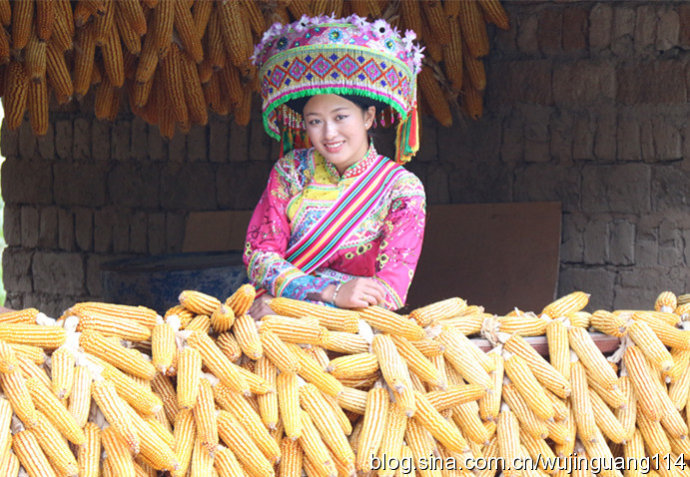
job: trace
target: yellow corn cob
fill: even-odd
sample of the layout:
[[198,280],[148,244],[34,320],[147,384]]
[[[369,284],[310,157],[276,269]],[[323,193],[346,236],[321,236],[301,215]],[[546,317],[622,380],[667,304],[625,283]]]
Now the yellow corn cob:
[[220,5],[219,11],[221,20],[221,27],[226,51],[233,65],[239,68],[247,68],[249,63],[249,59],[252,54],[252,37],[249,23],[243,18],[245,15],[245,6],[239,2],[227,2]]
[[428,383],[435,386],[443,386],[443,381],[439,372],[430,361],[405,338],[398,336],[391,336],[400,357],[404,359],[410,371],[416,374],[419,378]]
[[101,439],[103,448],[107,455],[114,474],[119,476],[134,475],[134,461],[127,447],[113,427],[106,427],[101,433]]
[[247,432],[259,449],[270,462],[275,463],[280,459],[280,450],[277,441],[273,439],[262,422],[257,410],[253,409],[252,402],[245,399],[238,393],[231,390],[220,382],[213,387],[213,393],[219,406],[232,414]]
[[670,399],[665,385],[660,380],[656,379],[652,382],[656,388],[662,410],[661,423],[666,430],[668,434],[680,439],[686,437],[688,433],[688,427],[685,421]]
[[[553,319],[568,315],[581,310],[586,307],[589,301],[589,295],[580,291],[576,291],[562,297],[549,304],[542,310],[542,314],[546,314]],[[480,54],[475,54],[474,50],[470,48],[475,57],[485,56]]]
[[570,377],[570,352],[567,329],[561,321],[553,320],[546,326],[546,334],[548,346],[550,362],[553,368],[557,370],[561,375],[567,379]]
[[483,12],[484,17],[486,21],[492,23],[502,30],[508,30],[510,27],[509,18],[499,0],[479,0],[479,5]]
[[237,367],[237,370],[241,376],[245,379],[251,393],[259,394],[263,394],[276,391],[275,389],[269,385],[266,381],[261,378],[254,373],[247,370],[241,367]]
[[[446,361],[442,354],[430,357],[429,356],[429,360],[434,367],[438,370],[440,378],[441,386],[431,386],[429,390],[432,391],[442,391],[448,388],[448,376],[446,364]],[[496,370],[496,374],[500,374],[502,377],[503,371],[503,366],[501,362],[500,370]]]
[[[469,402],[457,406],[452,409],[451,417],[462,433],[463,436],[476,443],[481,444],[486,444],[490,438],[489,430],[484,425],[483,421],[480,419],[478,405],[476,402]],[[470,451],[467,447],[463,452]]]
[[175,422],[176,416],[179,410],[175,389],[169,379],[165,376],[159,373],[158,373],[151,382],[152,389],[157,397],[162,401],[164,410],[166,417],[169,422]]
[[188,469],[191,463],[194,443],[196,439],[196,428],[194,422],[193,410],[186,409],[178,412],[174,423],[174,441],[173,448],[175,455],[180,467],[175,474],[182,476],[186,475]]
[[665,291],[660,293],[655,301],[654,306],[654,310],[657,311],[671,313],[676,309],[678,304],[676,295],[670,291]]
[[157,323],[157,314],[155,310],[146,307],[96,302],[82,302],[76,304],[69,309],[70,313],[81,317],[85,315],[97,313],[100,316],[105,315],[117,318],[122,318],[133,321],[147,328],[152,329]]
[[174,27],[183,46],[189,56],[197,63],[203,61],[203,51],[201,43],[201,38],[198,31],[195,27],[193,16],[188,5],[183,2],[175,2],[174,13]]
[[50,379],[46,371],[43,367],[40,367],[32,361],[19,354],[17,358],[22,377],[23,376],[26,378],[34,377],[40,380],[46,387],[50,387],[51,383]]
[[[227,448],[220,445],[214,457],[214,465],[220,477],[228,476],[231,477],[240,476],[244,475],[241,465],[233,453]],[[205,1],[200,3],[206,3]],[[285,473],[280,475],[286,475]]]
[[22,466],[30,476],[56,476],[55,472],[52,468],[45,454],[41,449],[33,431],[27,429],[14,434],[13,439],[12,447]]
[[3,99],[3,105],[6,117],[8,127],[12,130],[16,130],[22,123],[25,113],[27,105],[29,85],[29,77],[23,64],[11,59],[8,69],[7,87]]
[[23,0],[15,3],[15,7],[13,9],[11,18],[12,20],[12,42],[13,48],[19,50],[24,48],[28,43],[34,11],[34,1]]
[[155,376],[156,370],[152,363],[144,359],[141,353],[133,349],[126,348],[120,344],[116,338],[108,338],[96,331],[90,330],[86,330],[81,333],[79,341],[81,347],[87,352],[118,368],[135,376],[150,380]]
[[[205,378],[200,380],[199,387],[198,398],[193,410],[197,433],[197,438],[201,443],[206,452],[213,455],[218,444],[218,439],[216,413],[214,402],[214,393],[210,382]],[[243,398],[238,395],[238,400]]]
[[621,338],[626,333],[627,327],[626,319],[604,310],[596,310],[591,317],[591,323],[594,328],[606,334]]
[[377,372],[379,368],[379,363],[377,357],[374,353],[361,353],[341,356],[330,361],[331,370],[331,374],[335,377],[340,380],[348,378],[351,379],[362,378],[373,374]]
[[21,366],[20,360],[25,360],[30,361],[36,365],[43,365],[46,360],[46,355],[42,348],[35,346],[30,345],[12,344],[8,344],[14,351],[17,357],[17,363]]
[[101,453],[101,430],[97,425],[88,421],[84,427],[85,438],[85,443],[79,447],[78,454],[79,475],[86,477],[99,477],[99,464]]
[[618,310],[615,312],[624,315],[627,317],[631,315],[634,320],[641,320],[646,322],[650,325],[655,322],[662,322],[672,326],[678,325],[680,321],[679,314],[657,311],[640,311]]
[[617,377],[615,373],[595,344],[585,329],[572,327],[568,330],[569,342],[571,347],[579,359],[589,372],[591,377],[602,384],[606,388],[613,388],[617,382]]
[[268,358],[283,372],[290,373],[295,373],[300,370],[299,359],[283,340],[269,329],[262,329],[260,335],[263,351]]
[[376,306],[371,306],[360,310],[360,317],[373,327],[389,334],[402,336],[412,341],[418,340],[424,338],[424,331],[417,323],[410,319],[384,308]]
[[358,414],[363,415],[365,410],[367,392],[362,390],[344,386],[342,392],[337,397],[338,404],[345,410]]
[[594,418],[598,427],[607,438],[616,443],[624,443],[626,439],[626,432],[622,424],[598,394],[590,389],[589,393],[591,405],[593,412]]
[[180,409],[192,409],[196,404],[199,391],[199,384],[201,375],[202,359],[200,352],[196,348],[184,347],[179,354],[177,379],[177,404]]
[[213,328],[216,332],[221,333],[226,331],[230,329],[235,321],[235,315],[231,308],[225,305],[221,305],[220,307],[215,310],[211,316],[211,324]]
[[121,87],[124,83],[125,76],[123,55],[120,37],[116,29],[111,28],[105,38],[105,42],[101,46],[102,56],[106,74],[113,86],[117,88]]
[[570,393],[570,386],[567,379],[552,366],[526,341],[520,335],[512,335],[504,344],[504,349],[522,358],[528,365],[536,377],[544,387],[553,392],[562,398],[566,398]]
[[297,440],[290,439],[286,437],[281,440],[281,460],[279,464],[279,475],[287,477],[301,477],[302,473],[303,460],[304,458],[302,449]]
[[224,332],[216,337],[216,343],[223,353],[233,362],[239,360],[242,355],[242,352],[239,345],[235,339],[233,334],[229,332]]
[[74,380],[75,360],[73,353],[66,348],[62,347],[54,352],[51,357],[51,371],[52,379],[51,388],[54,394],[60,399],[68,398],[72,389]]
[[463,50],[462,48],[464,70],[467,74],[470,81],[466,86],[472,86],[472,88],[468,88],[465,92],[474,91],[478,93],[484,91],[486,87],[486,74],[483,60],[479,58],[475,58],[470,52],[467,46],[463,44]]
[[631,437],[635,428],[637,409],[636,400],[627,374],[623,373],[620,380],[620,387],[625,397],[625,404],[614,411],[617,418],[621,423],[625,432],[626,439],[632,438]]
[[455,317],[439,321],[437,324],[443,327],[450,327],[459,332],[467,336],[479,333],[481,330],[485,319],[494,317],[493,315],[482,313],[461,314]]
[[242,351],[251,359],[255,360],[260,358],[263,354],[262,341],[257,330],[257,325],[254,319],[248,314],[237,316],[233,328],[234,335]]
[[587,370],[587,378],[588,384],[594,391],[598,393],[611,408],[616,409],[624,405],[625,403],[625,395],[617,388],[613,389],[604,387],[599,382],[592,378],[590,372]]
[[681,375],[677,380],[671,383],[668,389],[668,395],[675,407],[680,411],[684,409],[687,403],[688,395],[690,395],[690,367],[686,364]]
[[650,455],[658,454],[663,455],[670,453],[671,451],[670,443],[666,434],[660,422],[651,420],[644,414],[638,406],[637,423],[637,428],[640,432]]
[[276,387],[278,398],[280,413],[285,430],[286,435],[294,440],[299,437],[301,433],[301,422],[299,414],[300,409],[299,404],[299,398],[297,378],[296,373],[282,372],[278,374],[276,381]]
[[102,379],[95,379],[91,386],[92,397],[108,422],[125,442],[130,450],[135,453],[140,450],[140,437],[132,427],[128,419],[128,405],[117,394],[114,384],[108,380]]
[[10,323],[0,323],[0,339],[4,340],[10,343],[25,344],[41,347],[50,350],[58,348],[64,344],[66,337],[66,331],[62,328],[58,326],[41,326],[32,324]]
[[574,312],[567,315],[566,316],[571,326],[582,328],[589,328],[591,320],[592,315],[590,313],[583,311],[577,311],[579,312]]
[[202,357],[203,362],[209,370],[225,384],[231,388],[246,395],[250,394],[249,386],[246,379],[241,372],[239,367],[235,365],[227,358],[213,341],[206,333],[195,331],[187,338],[187,343],[192,347],[198,349]]
[[437,411],[442,411],[471,401],[475,401],[484,395],[484,391],[481,386],[473,384],[456,384],[449,386],[445,391],[432,391],[426,394],[426,397]]
[[641,434],[639,430],[636,429],[630,440],[626,441],[624,447],[624,454],[626,461],[632,461],[637,465],[631,465],[629,469],[626,469],[626,476],[636,477],[640,477],[643,475],[639,469],[642,462],[646,456],[644,448],[644,442]]
[[355,456],[347,439],[337,419],[328,403],[324,398],[319,390],[313,384],[308,384],[301,387],[299,391],[300,403],[309,416],[321,435],[324,441],[337,457],[340,461],[350,463],[354,465]]
[[531,313],[523,313],[521,312],[513,316],[509,315],[498,317],[499,325],[499,331],[511,334],[515,333],[522,336],[540,336],[544,334],[546,326],[551,320],[543,315],[537,316]]
[[573,389],[571,400],[578,429],[578,434],[583,441],[590,440],[595,438],[596,423],[593,412],[592,404],[587,386],[586,374],[583,365],[578,361],[571,362],[571,382]]
[[11,477],[16,477],[19,475],[20,467],[20,463],[18,459],[14,453],[10,452],[9,447],[8,447],[6,452],[5,457],[0,464],[0,472],[4,475]]
[[181,305],[194,313],[211,316],[215,310],[221,305],[220,301],[216,298],[207,294],[193,290],[185,290],[179,295],[178,299]]
[[[389,408],[385,423],[385,431],[378,455],[380,459],[390,459],[390,463],[400,459],[408,420],[404,413],[398,406],[392,405]],[[383,469],[378,471],[378,475],[383,476],[391,476],[395,475],[395,471],[389,468],[385,470]]]
[[72,388],[70,393],[68,410],[75,420],[78,426],[82,428],[86,425],[91,404],[91,383],[92,379],[89,370],[83,366],[78,366],[75,368]]
[[103,366],[102,376],[113,383],[119,396],[123,398],[129,405],[140,413],[147,415],[155,414],[161,410],[162,406],[161,400],[151,392],[150,387],[146,385],[147,381],[140,382],[107,363],[99,362],[99,365]]
[[231,413],[221,410],[218,415],[218,431],[220,436],[227,446],[235,455],[238,459],[246,472],[253,476],[271,476],[275,475],[272,464],[267,460],[253,441],[246,438],[246,433]]
[[357,448],[356,461],[356,467],[358,471],[367,471],[371,470],[371,464],[370,455],[376,455],[382,442],[390,401],[387,390],[379,386],[376,386],[368,391],[362,428]]
[[127,17],[121,5],[131,4],[136,2],[126,1],[128,2],[116,2],[115,5],[114,19],[117,30],[122,42],[129,52],[138,56],[141,52],[141,42],[140,35],[134,28]]
[[438,42],[442,45],[448,44],[450,41],[449,21],[444,11],[443,6],[440,0],[434,0],[422,3],[422,9],[430,30],[434,32]]
[[[263,424],[269,429],[275,429],[278,422],[278,401],[276,393],[268,393],[256,396]],[[276,384],[277,369],[265,356],[256,361],[256,374],[266,381],[270,386],[275,388]]]
[[0,313],[0,323],[18,323],[31,324],[36,322],[36,318],[39,312],[39,310],[35,308],[26,308],[21,310],[16,310]]
[[115,317],[109,314],[102,313],[98,311],[84,311],[79,314],[80,319],[77,327],[77,331],[94,330],[99,332],[106,336],[113,336],[132,341],[145,341],[151,338],[151,329],[136,321],[126,318]]
[[412,389],[412,385],[408,368],[406,363],[396,348],[391,336],[383,334],[379,334],[374,336],[372,344],[372,349],[376,356],[383,376],[386,382],[391,389],[400,393],[407,389]]
[[33,82],[39,82],[45,80],[46,68],[46,53],[47,45],[45,41],[39,39],[34,28],[32,28],[25,50],[25,63],[27,71]]
[[200,477],[213,475],[213,458],[204,448],[199,437],[194,441],[190,475],[192,477]]
[[296,344],[288,343],[288,347],[298,359],[299,363],[299,375],[308,382],[313,384],[321,391],[330,396],[337,396],[341,391],[343,386],[334,376],[324,372],[316,360]]
[[508,464],[507,468],[503,469],[504,475],[516,475],[515,469],[511,469],[512,463],[517,461],[515,459],[519,457],[520,448],[519,439],[519,427],[518,420],[510,409],[506,406],[502,406],[497,423],[497,438],[499,453],[502,457],[506,458]]
[[307,413],[300,410],[303,431],[299,439],[300,444],[304,452],[305,458],[305,465],[308,461],[314,467],[315,475],[337,475],[335,464],[327,448]]
[[199,331],[204,333],[208,333],[211,329],[211,325],[209,316],[205,315],[197,315],[190,320],[185,327],[185,330],[190,331]]
[[14,413],[20,418],[24,425],[30,427],[34,425],[36,421],[36,408],[27,386],[27,380],[18,369],[10,373],[0,373],[0,381],[3,391],[9,402]]
[[152,356],[152,362],[154,366],[159,372],[164,373],[172,367],[176,360],[177,349],[175,341],[175,332],[171,326],[167,323],[162,323],[155,326],[151,334]]
[[662,404],[659,398],[656,385],[654,383],[655,378],[652,375],[646,360],[642,352],[635,345],[631,345],[626,348],[623,358],[632,387],[637,398],[638,416],[640,411],[653,421],[658,421],[662,415]]
[[543,439],[547,437],[549,432],[548,428],[545,422],[537,417],[528,405],[526,401],[523,397],[517,390],[513,384],[509,383],[503,385],[503,396],[504,400],[520,423],[524,430],[532,436],[539,439]]
[[539,461],[540,455],[542,459],[555,459],[556,457],[553,451],[549,446],[544,439],[540,439],[536,438],[530,434],[521,430],[520,435],[520,440],[527,450],[529,455],[535,461]]
[[320,344],[323,348],[340,353],[349,354],[363,353],[368,351],[369,346],[364,338],[357,334],[343,332],[327,331],[322,335]]
[[[542,419],[552,419],[555,415],[555,411],[552,404],[541,385],[537,380],[532,371],[525,360],[516,354],[508,357],[504,359],[505,367],[505,372],[517,390],[537,416]],[[583,373],[583,380],[585,378]]]
[[10,428],[13,412],[10,404],[6,398],[0,396],[0,450],[3,451],[3,457],[0,458],[0,462],[6,460],[6,454],[10,447],[12,438],[10,432]]
[[[444,356],[451,365],[463,378],[471,383],[480,385],[486,390],[490,390],[492,385],[491,378],[482,366],[476,366],[477,356],[470,347],[474,345],[469,342],[465,336],[458,332],[446,327],[438,338],[439,342],[445,347],[444,352]],[[493,366],[492,362],[489,366]]]
[[332,330],[353,333],[357,333],[359,328],[358,321],[358,313],[350,310],[346,310],[309,303],[282,297],[278,297],[273,299],[269,302],[269,306],[276,314],[286,316],[298,318],[309,317],[316,317],[320,325]]
[[665,381],[673,383],[680,379],[681,375],[687,366],[690,361],[690,350],[672,349],[671,352],[674,362],[673,367],[667,372],[662,374]]
[[282,339],[287,342],[303,344],[320,345],[325,335],[329,332],[325,327],[320,326],[316,318],[303,318],[299,319],[274,315],[267,315],[262,318],[261,327],[269,329],[275,333]]
[[253,303],[256,295],[256,291],[252,284],[245,284],[240,287],[229,297],[225,300],[225,305],[232,309],[236,316],[245,315]]
[[489,51],[489,43],[485,23],[481,12],[477,2],[461,2],[458,19],[462,28],[463,37],[466,41],[466,44],[473,57],[477,58],[482,57],[487,55]]
[[184,96],[189,114],[190,119],[193,123],[201,125],[206,125],[208,121],[208,114],[199,69],[192,59],[187,54],[180,54],[179,56],[184,92]]
[[14,350],[13,346],[6,342],[7,341],[0,340],[0,372],[5,373],[11,372],[19,368],[19,364],[18,360],[17,355]]
[[650,326],[642,321],[635,321],[627,328],[628,334],[633,341],[644,354],[653,366],[664,371],[669,371],[673,365],[673,359],[668,351],[654,333]]
[[409,313],[409,317],[414,319],[419,325],[424,327],[427,326],[433,322],[455,316],[461,313],[467,306],[466,301],[458,297],[454,297],[433,303],[420,308],[418,308]]
[[179,468],[179,464],[172,449],[160,435],[145,421],[135,412],[127,406],[126,411],[133,430],[139,438],[140,442],[140,456],[151,464],[155,469],[172,471]]
[[443,357],[443,346],[435,340],[429,338],[425,338],[417,341],[411,341],[412,345],[428,358],[439,357]]

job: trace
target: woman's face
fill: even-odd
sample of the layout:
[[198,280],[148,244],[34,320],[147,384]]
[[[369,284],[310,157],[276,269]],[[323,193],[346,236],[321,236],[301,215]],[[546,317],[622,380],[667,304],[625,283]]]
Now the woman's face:
[[312,144],[318,152],[322,154],[324,158],[335,166],[341,174],[350,166],[356,163],[363,158],[368,148],[368,137],[367,132],[373,122],[375,115],[375,107],[371,106],[365,112],[356,104],[340,96],[332,94],[324,94],[311,97],[304,107],[303,114],[307,133]]

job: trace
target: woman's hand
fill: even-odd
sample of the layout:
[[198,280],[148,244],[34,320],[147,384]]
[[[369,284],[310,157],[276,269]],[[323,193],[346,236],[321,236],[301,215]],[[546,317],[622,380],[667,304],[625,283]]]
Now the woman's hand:
[[[382,284],[374,279],[368,278],[355,278],[346,282],[341,285],[335,300],[335,305],[341,308],[361,308],[374,305],[381,305],[385,302],[386,291]],[[332,291],[330,295],[332,298]]]
[[255,300],[248,311],[248,313],[254,320],[258,321],[264,316],[270,314],[274,314],[273,310],[268,306],[269,301],[275,297],[267,293],[255,299]]

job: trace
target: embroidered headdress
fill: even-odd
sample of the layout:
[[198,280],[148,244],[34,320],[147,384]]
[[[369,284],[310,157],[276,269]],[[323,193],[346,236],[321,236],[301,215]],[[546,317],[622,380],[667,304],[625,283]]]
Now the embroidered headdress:
[[263,124],[268,134],[282,143],[283,153],[304,144],[304,126],[298,99],[319,94],[355,95],[368,98],[372,103],[385,106],[398,117],[396,148],[396,163],[408,162],[418,149],[417,88],[416,77],[421,68],[422,49],[412,41],[417,37],[413,31],[408,31],[402,36],[384,20],[369,21],[356,15],[338,19],[328,16],[311,18],[304,16],[298,21],[285,25],[278,23],[271,26],[255,49],[252,59],[259,69],[261,85]]

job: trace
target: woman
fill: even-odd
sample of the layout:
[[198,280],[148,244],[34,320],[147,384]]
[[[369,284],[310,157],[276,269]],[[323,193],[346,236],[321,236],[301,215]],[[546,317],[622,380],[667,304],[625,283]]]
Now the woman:
[[376,304],[393,310],[403,306],[421,249],[425,219],[425,199],[422,184],[413,174],[377,153],[368,135],[377,118],[377,107],[395,109],[400,117],[397,145],[399,162],[408,160],[417,148],[415,97],[420,54],[409,33],[403,39],[382,20],[372,23],[355,16],[340,20],[327,17],[311,19],[305,17],[290,25],[274,25],[265,35],[254,56],[263,80],[264,123],[270,135],[280,137],[285,149],[292,149],[292,143],[310,144],[314,147],[290,150],[280,158],[271,172],[267,186],[250,220],[244,257],[251,282],[269,292],[255,303],[250,313],[255,319],[270,312],[265,299],[276,295],[327,303],[344,308],[358,308]]

